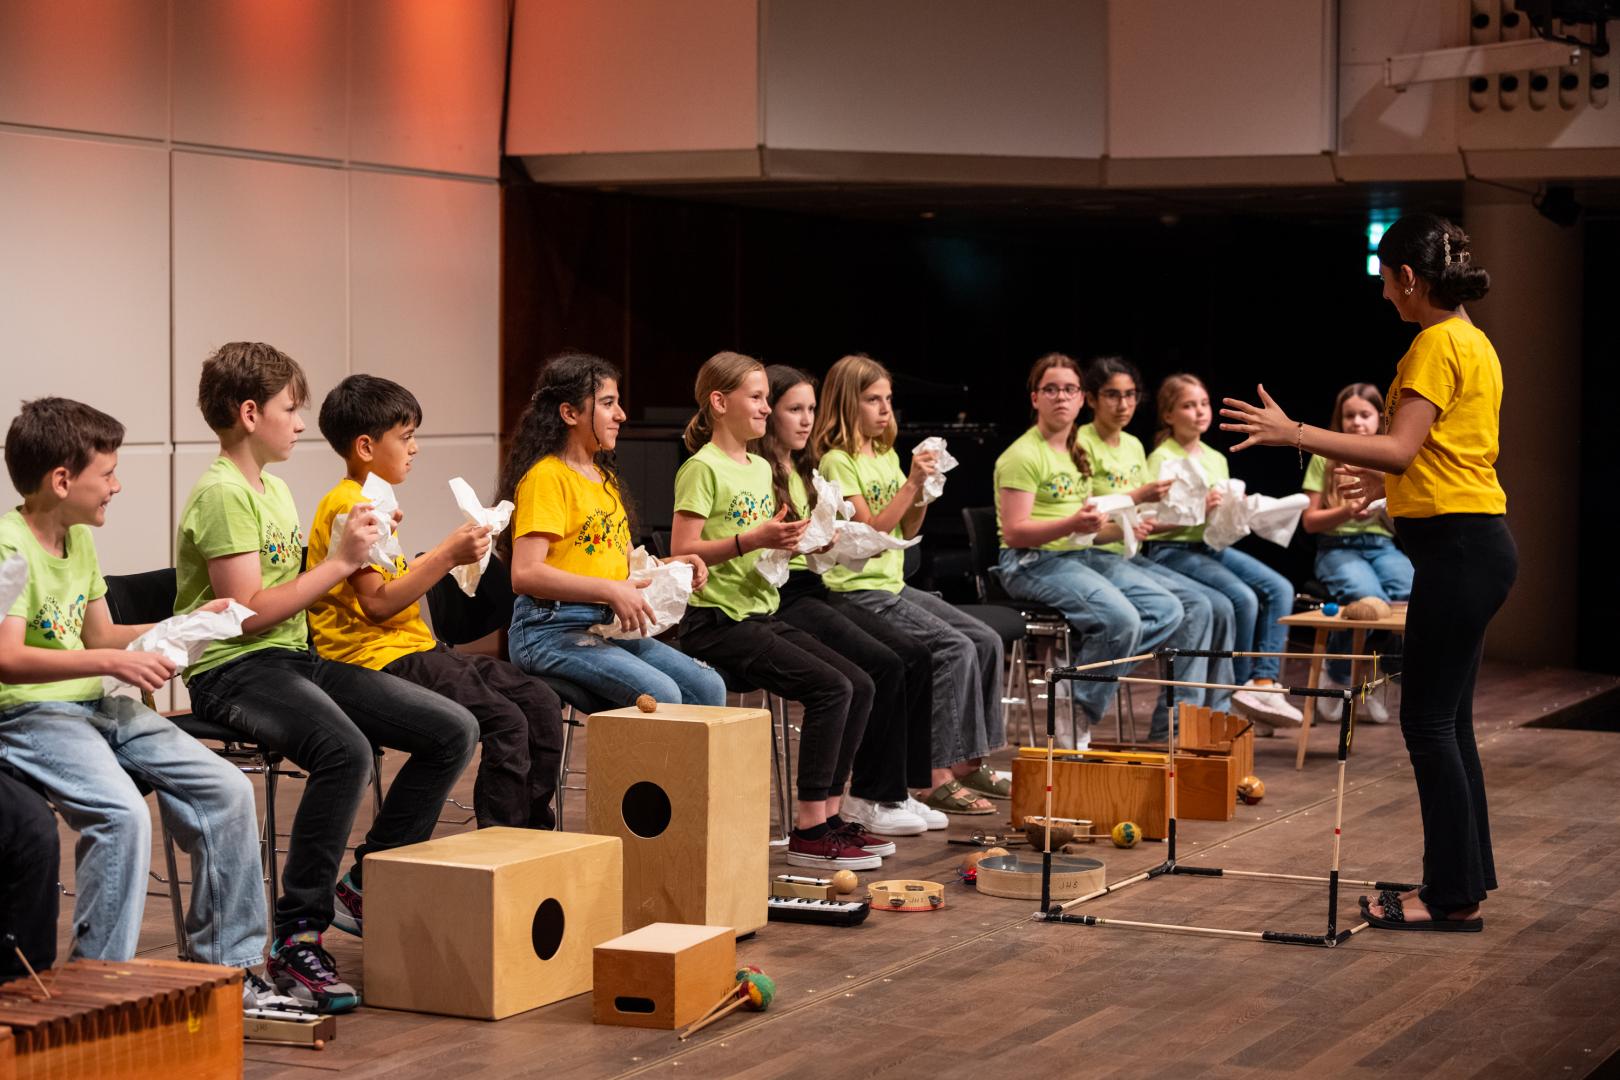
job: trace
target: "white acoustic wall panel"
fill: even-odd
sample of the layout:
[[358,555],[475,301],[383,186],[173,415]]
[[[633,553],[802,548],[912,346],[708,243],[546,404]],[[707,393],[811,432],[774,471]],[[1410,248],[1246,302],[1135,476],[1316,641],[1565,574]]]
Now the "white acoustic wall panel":
[[10,424],[20,399],[49,395],[75,397],[112,414],[125,424],[129,442],[161,442],[169,434],[168,355],[169,261],[168,156],[163,150],[135,145],[0,133],[0,355],[5,371],[0,403],[0,434]]
[[493,177],[499,172],[501,114],[505,72],[506,0],[352,0],[349,31],[350,83],[349,157],[354,161]]
[[[402,546],[408,558],[432,548],[465,521],[454,502],[448,484],[450,478],[460,476],[472,486],[486,506],[492,504],[499,465],[497,439],[494,435],[467,437],[440,437],[429,434],[418,439],[419,450],[406,483],[397,487],[396,491],[404,516],[400,529]],[[429,411],[427,423],[431,425],[433,413]]]
[[1101,0],[1029,0],[1010,10],[974,0],[899,0],[880,4],[851,0],[762,0],[761,49],[765,145],[778,148],[872,152],[1098,158],[1104,151],[1107,74],[1107,5]]
[[1384,86],[1384,63],[1390,56],[1457,47],[1467,43],[1465,0],[1432,0],[1423,4],[1404,0],[1341,0],[1339,16],[1339,53],[1338,146],[1341,175],[1347,179],[1412,178],[1463,178],[1456,131],[1459,88],[1458,82],[1418,83],[1400,92]]
[[1109,154],[1115,158],[1212,158],[1319,154],[1332,148],[1335,65],[1333,0],[1133,0],[1109,4]]
[[0,122],[155,139],[165,138],[168,130],[168,50],[165,0],[0,0]]
[[192,153],[175,153],[174,158],[174,265],[173,364],[174,436],[177,441],[203,441],[212,437],[195,406],[201,362],[219,345],[234,340],[262,340],[278,347],[298,361],[306,372],[315,404],[347,371],[346,264],[346,174],[342,170]]
[[[171,477],[168,445],[125,444],[118,452],[117,476],[122,489],[109,505],[106,524],[95,532],[95,542],[102,569],[107,574],[135,573],[170,565],[172,542],[170,499]],[[22,502],[4,470],[0,470],[0,512],[8,511]]]
[[758,0],[591,0],[518,0],[514,24],[506,153],[536,155],[752,148],[758,145]]
[[180,142],[298,155],[342,159],[347,149],[345,97],[347,88],[346,35],[347,4],[326,0],[173,0],[174,49],[173,137]]
[[389,377],[407,386],[425,404],[427,431],[442,434],[477,434],[497,431],[499,347],[499,189],[495,184],[351,171],[350,280],[352,343],[350,370]]

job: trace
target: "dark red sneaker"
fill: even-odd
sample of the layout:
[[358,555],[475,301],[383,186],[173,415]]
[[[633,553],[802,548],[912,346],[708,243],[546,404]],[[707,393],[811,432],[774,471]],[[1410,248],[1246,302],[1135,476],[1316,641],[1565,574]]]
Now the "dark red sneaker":
[[839,831],[847,843],[875,856],[888,856],[896,853],[896,846],[893,842],[867,832],[862,826],[846,819]]
[[795,829],[790,835],[787,860],[792,865],[832,869],[869,870],[879,869],[883,863],[879,857],[853,844],[846,833],[829,829],[822,837],[812,840],[804,837]]

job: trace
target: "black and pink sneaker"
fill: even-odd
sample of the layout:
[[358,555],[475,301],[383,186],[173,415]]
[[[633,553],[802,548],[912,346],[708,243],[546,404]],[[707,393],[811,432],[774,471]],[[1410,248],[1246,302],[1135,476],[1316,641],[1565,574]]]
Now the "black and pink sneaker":
[[320,932],[301,929],[273,942],[266,972],[281,992],[295,999],[305,1007],[321,1013],[342,1013],[352,1011],[360,1004],[360,994],[350,985],[339,980],[332,957],[322,948]]
[[355,936],[362,936],[362,892],[354,887],[349,875],[345,874],[339,881],[335,889],[334,900],[334,911],[332,925],[338,929]]
[[823,835],[815,839],[806,838],[796,828],[789,837],[787,860],[792,865],[833,869],[868,870],[880,869],[882,859],[853,844],[848,834],[832,829],[826,830]]

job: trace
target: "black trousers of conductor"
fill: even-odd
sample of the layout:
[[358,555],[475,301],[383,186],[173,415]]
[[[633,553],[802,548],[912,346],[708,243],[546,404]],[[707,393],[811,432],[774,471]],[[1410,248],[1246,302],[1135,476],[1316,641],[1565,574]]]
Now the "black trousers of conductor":
[[756,687],[803,705],[797,776],[797,799],[813,803],[843,792],[872,707],[876,690],[871,677],[828,645],[790,623],[772,615],[754,615],[737,622],[715,608],[689,607],[680,625],[679,644],[682,651]]
[[[14,949],[19,948],[37,972],[51,967],[55,960],[60,846],[55,818],[42,795],[9,774],[0,771],[0,981],[27,975]],[[15,947],[7,937],[15,938]]]
[[544,681],[497,657],[452,651],[441,643],[434,648],[396,659],[385,666],[383,671],[432,690],[464,706],[478,722],[481,754],[475,779],[473,802],[478,827],[504,826],[550,829],[555,825],[553,804],[562,749],[562,719],[560,698]]
[[1425,518],[1395,518],[1396,532],[1415,569],[1406,625],[1400,720],[1418,788],[1424,834],[1423,887],[1419,897],[1427,904],[1447,912],[1474,906],[1497,886],[1482,768],[1473,730],[1472,705],[1486,627],[1505,600],[1517,575],[1517,550],[1503,515],[1448,514]]

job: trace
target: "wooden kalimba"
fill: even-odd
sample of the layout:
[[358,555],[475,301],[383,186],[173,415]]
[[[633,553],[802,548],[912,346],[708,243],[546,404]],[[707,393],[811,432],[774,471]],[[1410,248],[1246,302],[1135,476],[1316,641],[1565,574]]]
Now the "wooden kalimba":
[[39,976],[50,997],[30,978],[0,984],[0,1080],[84,1080],[112,1076],[127,1080],[192,1080],[240,1076],[243,1066],[242,972],[234,968],[171,961],[133,960],[126,962],[75,960]]

